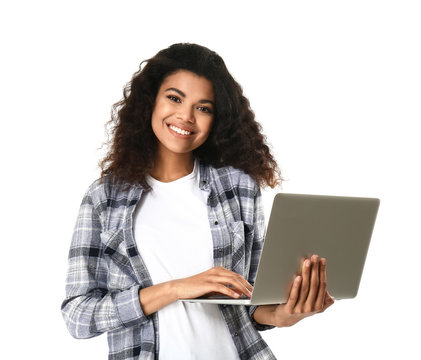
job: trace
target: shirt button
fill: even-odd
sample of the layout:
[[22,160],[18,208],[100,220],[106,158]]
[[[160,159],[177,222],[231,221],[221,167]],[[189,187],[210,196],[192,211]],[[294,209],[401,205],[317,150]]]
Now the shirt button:
[[216,221],[215,220],[214,225],[218,225],[218,221]]
[[224,251],[222,250],[224,249],[220,248],[217,250],[221,253]]
[[239,335],[238,332],[234,332],[234,336],[238,336]]

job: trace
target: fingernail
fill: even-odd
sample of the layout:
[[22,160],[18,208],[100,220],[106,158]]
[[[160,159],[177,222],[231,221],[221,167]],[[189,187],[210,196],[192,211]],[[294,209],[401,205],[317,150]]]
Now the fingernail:
[[306,267],[310,267],[311,262],[308,260],[307,261],[306,259],[305,264]]

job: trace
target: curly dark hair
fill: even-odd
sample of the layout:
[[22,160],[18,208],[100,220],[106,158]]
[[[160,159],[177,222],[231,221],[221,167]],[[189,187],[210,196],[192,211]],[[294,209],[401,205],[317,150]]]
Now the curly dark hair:
[[219,55],[205,47],[195,44],[179,43],[160,51],[153,57],[141,63],[140,67],[124,89],[122,100],[113,105],[111,120],[106,124],[111,125],[109,151],[100,163],[102,177],[111,173],[118,182],[139,183],[146,189],[150,189],[145,176],[153,169],[157,144],[157,140],[150,124],[156,96],[164,79],[179,70],[187,70],[204,77],[212,82],[215,99],[214,119],[211,132],[205,143],[193,151],[193,155],[214,167],[231,166],[242,170],[256,180],[260,186],[269,186],[273,188],[281,183],[282,179],[278,166],[268,146],[260,124],[256,120],[248,100],[244,95],[241,87],[230,74],[223,60]]

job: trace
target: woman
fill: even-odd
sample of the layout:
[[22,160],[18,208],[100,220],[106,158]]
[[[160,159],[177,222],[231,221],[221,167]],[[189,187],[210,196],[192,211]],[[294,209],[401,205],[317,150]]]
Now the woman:
[[296,277],[286,304],[251,307],[185,303],[176,300],[218,293],[233,297],[250,296],[264,237],[264,222],[260,186],[275,186],[281,182],[280,173],[240,86],[229,73],[222,59],[209,49],[193,44],[176,44],[161,51],[134,75],[124,92],[124,98],[115,105],[111,122],[114,126],[111,148],[101,164],[102,177],[90,186],[82,202],[70,249],[66,296],[62,306],[62,312],[70,332],[75,338],[87,338],[108,332],[110,359],[200,359],[275,359],[273,354],[257,331],[275,327],[290,326],[303,318],[324,310],[334,302],[326,291],[326,261],[314,255],[303,263],[302,275]]

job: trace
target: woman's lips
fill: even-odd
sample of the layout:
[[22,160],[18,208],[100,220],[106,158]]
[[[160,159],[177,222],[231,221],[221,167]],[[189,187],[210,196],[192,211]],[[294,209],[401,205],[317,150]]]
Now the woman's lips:
[[181,136],[186,137],[194,134],[195,133],[191,131],[186,129],[183,129],[172,124],[168,124],[170,125],[167,125],[170,130],[174,133]]

